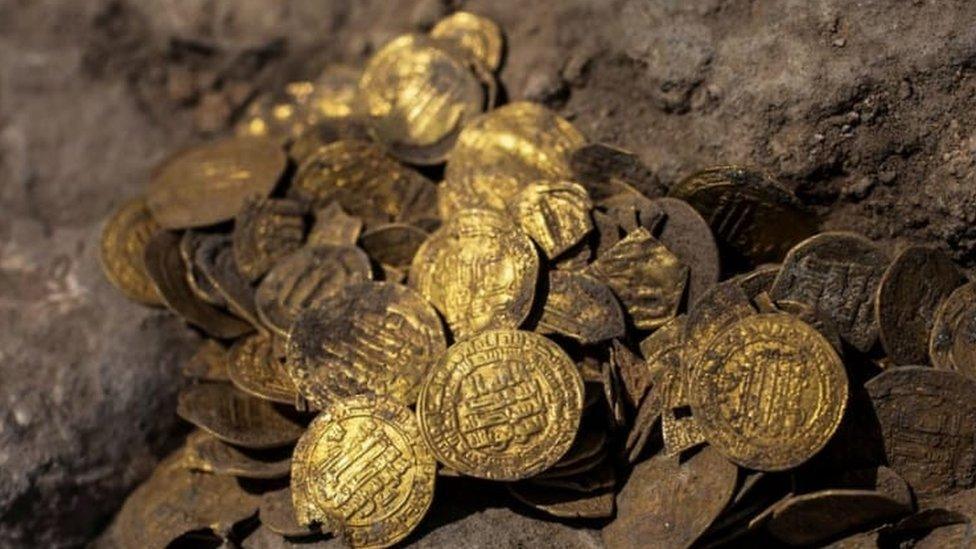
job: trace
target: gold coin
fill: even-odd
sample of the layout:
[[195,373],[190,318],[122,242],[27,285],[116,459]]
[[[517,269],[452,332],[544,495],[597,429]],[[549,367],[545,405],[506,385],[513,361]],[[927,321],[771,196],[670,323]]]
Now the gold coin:
[[356,247],[321,246],[312,248],[303,248],[276,265],[265,277],[257,288],[255,299],[259,317],[266,326],[280,336],[286,337],[296,316],[303,310],[315,306],[337,292],[347,284],[373,278],[368,256]]
[[501,29],[490,19],[468,12],[458,11],[440,20],[431,30],[429,34],[433,38],[455,42],[459,47],[493,71],[497,71],[501,63],[504,41]]
[[157,167],[152,175],[147,192],[147,205],[155,218],[164,228],[177,229],[210,225],[232,219],[240,210],[246,198],[252,195],[267,196],[277,183],[286,165],[287,159],[281,148],[272,141],[262,138],[230,138],[184,150],[174,155]]
[[287,199],[271,199],[253,196],[247,199],[235,219],[233,235],[233,255],[241,273],[251,281],[257,280],[282,258],[292,253],[302,245],[305,229],[304,217],[306,208],[301,202]]
[[976,312],[976,283],[970,282],[955,289],[942,303],[936,311],[930,338],[929,351],[933,366],[940,369],[953,370],[976,379]]
[[785,470],[804,463],[819,451],[833,435],[841,421],[847,403],[848,383],[843,363],[830,343],[811,327],[788,314],[759,314],[737,321],[711,340],[705,352],[691,371],[691,401],[694,415],[709,443],[735,462],[745,467],[767,471]]
[[194,264],[208,281],[211,287],[218,293],[229,310],[239,317],[246,320],[255,327],[259,326],[254,299],[254,290],[250,282],[240,271],[233,254],[232,237],[226,234],[216,233],[207,236],[196,250]]
[[160,228],[148,209],[144,198],[138,197],[127,201],[117,208],[102,229],[100,245],[100,256],[102,268],[108,280],[128,298],[147,305],[162,305],[162,301],[156,288],[146,270],[144,259],[146,246],[150,239]]
[[620,299],[636,327],[640,329],[653,329],[665,323],[675,316],[683,295],[688,276],[688,268],[682,263],[644,228],[638,228],[615,244],[588,267],[586,273],[608,285]]
[[286,477],[290,474],[291,460],[291,448],[287,448],[264,451],[244,450],[223,442],[215,437],[203,431],[194,431],[187,438],[183,461],[185,466],[191,469],[221,475],[231,475],[243,478],[256,479],[277,479]]
[[363,234],[359,243],[363,250],[372,258],[384,266],[390,266],[398,268],[408,268],[420,247],[429,236],[427,232],[415,226],[399,223],[380,225]]
[[293,459],[291,486],[297,521],[304,526],[315,522],[342,533],[350,545],[359,548],[387,547],[405,538],[420,522],[431,504],[436,474],[436,463],[421,438],[416,419],[412,412],[401,404],[388,399],[369,396],[358,396],[335,402],[312,422],[296,447]]
[[548,334],[553,333],[570,337],[584,344],[592,344],[625,335],[626,327],[623,311],[620,304],[609,287],[605,284],[588,275],[566,271],[552,270],[548,274],[549,282],[542,313],[535,331]]
[[302,395],[314,406],[323,409],[335,400],[366,393],[389,397],[405,404],[413,404],[428,366],[445,350],[446,343],[441,321],[433,307],[421,296],[410,288],[394,283],[369,281],[347,286],[339,294],[297,315],[288,339],[287,352],[288,370]]
[[379,50],[368,62],[359,84],[360,93],[374,137],[399,159],[416,164],[437,164],[445,159],[462,127],[473,117],[482,112],[485,106],[486,94],[477,77],[467,64],[426,36],[409,34],[398,37]]
[[445,180],[438,188],[438,209],[442,219],[448,219],[462,209],[481,208],[505,211],[512,198],[529,182],[543,180],[570,180],[572,175],[569,163],[570,153],[585,142],[584,136],[569,122],[543,106],[528,102],[515,102],[486,113],[468,123],[461,132],[451,153],[445,171]]
[[584,391],[582,378],[576,366],[559,346],[542,336],[529,332],[510,330],[496,330],[482,333],[453,345],[432,368],[421,391],[417,409],[423,435],[438,461],[466,475],[495,480],[515,480],[533,476],[558,462],[571,446],[578,430],[582,412]]
[[194,294],[202,301],[220,308],[227,308],[227,302],[208,277],[204,275],[201,268],[196,264],[199,249],[210,239],[218,239],[222,237],[222,233],[208,233],[192,229],[184,232],[179,244],[179,252],[184,263],[186,272],[185,276],[187,283]]
[[520,226],[542,249],[548,258],[555,258],[579,242],[593,227],[589,212],[593,206],[585,189],[578,184],[567,182],[545,181],[528,185],[514,197],[510,212]]
[[363,227],[363,221],[358,217],[348,215],[337,202],[330,202],[327,207],[315,211],[315,221],[308,235],[306,246],[313,247],[326,245],[339,246],[355,246]]
[[259,449],[281,447],[295,442],[305,429],[294,419],[285,415],[270,402],[250,396],[225,383],[202,383],[184,388],[179,394],[177,412],[180,417],[221,440],[241,447]]
[[535,294],[539,270],[539,257],[529,238],[501,214],[485,210],[467,210],[450,219],[427,239],[414,256],[410,271],[410,284],[429,300],[444,316],[456,338],[462,338],[487,329],[516,328],[524,321],[530,311]]
[[274,348],[273,336],[267,334],[259,333],[238,340],[231,348],[228,370],[230,381],[239,389],[254,396],[268,400],[294,405],[297,397],[297,390],[283,363]]
[[358,84],[361,77],[361,70],[347,65],[332,65],[325,68],[313,82],[311,91],[308,98],[308,103],[314,117],[318,119],[326,119],[356,117],[362,116],[362,106],[358,92]]

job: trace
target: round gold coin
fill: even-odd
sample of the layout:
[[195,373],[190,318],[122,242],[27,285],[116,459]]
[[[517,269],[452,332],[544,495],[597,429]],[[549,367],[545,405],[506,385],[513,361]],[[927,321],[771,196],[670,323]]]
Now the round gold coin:
[[817,453],[834,434],[843,416],[847,401],[848,383],[843,363],[830,343],[812,327],[790,315],[780,314],[761,314],[740,319],[713,338],[691,372],[691,400],[693,414],[708,441],[731,460],[745,467],[767,471],[785,470],[800,465]]
[[501,64],[504,41],[501,29],[490,19],[468,12],[457,12],[440,20],[431,30],[429,34],[432,38],[446,40],[456,43],[461,49],[482,63],[492,71],[497,71]]
[[146,246],[153,235],[160,228],[148,209],[144,198],[138,197],[126,201],[116,210],[103,227],[100,244],[100,257],[103,270],[108,280],[128,298],[147,305],[162,305],[162,301],[155,285],[147,272],[144,259]]
[[571,446],[578,431],[583,405],[584,390],[581,375],[573,362],[557,344],[538,334],[513,330],[496,330],[483,333],[453,345],[432,368],[421,391],[417,407],[422,434],[439,462],[466,475],[495,480],[515,480],[533,476],[558,462]]
[[487,329],[516,328],[523,322],[530,311],[535,294],[539,270],[538,255],[529,238],[502,214],[484,210],[466,210],[449,220],[429,237],[416,252],[410,270],[410,284],[424,296],[443,314],[456,338],[463,338]]
[[446,346],[442,324],[433,307],[417,292],[400,284],[370,281],[347,286],[332,298],[299,314],[290,332],[287,349],[287,362],[290,373],[304,397],[313,405],[321,409],[337,399],[368,393],[386,396],[405,404],[414,404],[422,380],[431,362],[443,352]]
[[412,412],[401,404],[388,399],[369,396],[359,396],[335,402],[312,422],[298,443],[293,454],[291,485],[296,516],[299,524],[306,525],[316,522],[343,535],[354,548],[387,547],[405,538],[419,523],[429,508],[433,497],[436,463],[420,436],[417,421]]
[[483,208],[505,211],[512,198],[528,183],[541,180],[563,180],[571,178],[570,157],[574,150],[585,143],[585,137],[568,121],[541,105],[529,102],[514,102],[475,118],[461,132],[447,162],[444,181],[438,188],[438,209],[443,220],[466,208]]
[[976,378],[976,283],[970,282],[957,288],[943,301],[936,311],[929,341],[929,353],[934,368],[952,370]]
[[475,73],[464,62],[426,36],[409,34],[398,37],[379,50],[370,60],[364,70],[359,86],[360,93],[374,137],[399,159],[416,164],[437,164],[445,159],[462,127],[473,117],[482,112],[485,105],[485,92]]

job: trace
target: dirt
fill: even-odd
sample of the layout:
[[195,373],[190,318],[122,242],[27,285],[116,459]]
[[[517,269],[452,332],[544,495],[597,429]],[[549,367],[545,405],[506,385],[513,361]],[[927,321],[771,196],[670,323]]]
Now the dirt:
[[[962,0],[869,1],[563,0],[558,2],[381,0],[0,0],[0,405],[0,545],[78,546],[95,537],[129,491],[184,432],[170,412],[180,380],[176,370],[198,336],[160,312],[127,303],[100,275],[95,251],[101,219],[125,198],[141,191],[152,166],[171,150],[224,132],[254,95],[318,73],[329,62],[359,63],[396,33],[425,29],[450,9],[463,8],[495,18],[507,34],[507,54],[500,77],[508,98],[541,101],[571,118],[590,137],[635,151],[668,186],[697,168],[724,162],[758,166],[790,187],[823,218],[824,228],[856,230],[892,249],[910,242],[942,247],[971,272],[976,263],[976,137],[973,133],[976,53],[976,4]],[[445,547],[464,537],[475,547],[500,539],[512,547],[556,539],[567,547],[597,544],[587,532],[527,518],[502,506],[477,510],[463,520],[447,521],[418,542]]]

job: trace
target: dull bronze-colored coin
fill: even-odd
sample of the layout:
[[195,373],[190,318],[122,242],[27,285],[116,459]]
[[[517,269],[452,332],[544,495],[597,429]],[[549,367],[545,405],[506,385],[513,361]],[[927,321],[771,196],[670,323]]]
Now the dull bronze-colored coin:
[[770,292],[781,267],[779,264],[768,264],[758,266],[755,270],[733,277],[747,297],[751,300],[756,298],[760,294],[764,292],[768,293]]
[[228,384],[218,383],[204,383],[185,388],[179,395],[177,413],[180,417],[223,441],[243,447],[259,449],[279,447],[295,442],[304,431],[304,427],[291,418],[284,415],[270,402],[247,395]]
[[665,217],[660,229],[652,233],[670,251],[684,264],[689,267],[687,303],[694,304],[707,290],[719,281],[721,270],[719,250],[708,224],[695,209],[682,200],[667,197],[658,199],[653,202],[663,213]]
[[700,299],[690,307],[683,330],[683,340],[685,344],[683,359],[686,368],[693,368],[711,339],[731,324],[746,317],[756,314],[756,310],[736,280],[732,279],[718,284],[707,290]]
[[637,465],[617,498],[617,516],[602,532],[603,541],[609,549],[640,547],[689,547],[704,532],[726,506],[735,491],[739,469],[713,448],[704,447],[683,461],[673,457],[658,456]]
[[362,70],[348,65],[336,64],[328,66],[313,80],[308,102],[312,113],[319,119],[331,120],[349,118],[358,118],[364,115],[363,108],[358,95],[358,86]]
[[504,44],[503,36],[500,27],[489,19],[469,12],[458,11],[440,20],[430,31],[430,36],[436,39],[452,41],[471,56],[479,61],[491,70],[496,71],[500,68]]
[[162,300],[145,267],[145,249],[150,239],[160,228],[148,209],[144,198],[138,197],[126,201],[115,210],[102,229],[100,244],[100,257],[102,268],[108,280],[128,298],[147,305],[163,305]]
[[575,365],[559,346],[542,336],[529,332],[510,330],[487,331],[453,345],[432,368],[422,388],[417,407],[422,433],[438,461],[466,475],[495,480],[515,480],[533,476],[558,462],[572,445],[579,426],[583,404],[583,382]]
[[645,165],[634,153],[601,143],[594,143],[581,146],[573,151],[569,161],[574,180],[578,181],[587,189],[594,200],[599,201],[628,189],[635,189],[642,194],[651,197],[661,196],[666,190],[652,170]]
[[972,397],[976,392],[976,382],[960,373],[915,366],[890,368],[866,383],[884,439],[884,449],[889,466],[909,483],[919,497],[926,498],[955,492],[976,486],[976,405]]
[[839,426],[847,403],[848,381],[842,361],[828,341],[806,323],[786,314],[761,314],[740,319],[713,338],[690,372],[691,403],[694,415],[708,442],[734,462],[752,469],[775,471],[794,467],[807,461],[827,443]]
[[404,404],[413,404],[429,366],[447,347],[441,322],[434,308],[417,292],[400,284],[370,281],[347,286],[340,293],[312,308],[307,309],[297,316],[288,338],[287,355],[288,370],[302,395],[314,406],[323,409],[332,401],[360,394],[373,394],[388,397]]
[[558,518],[581,519],[599,519],[613,516],[615,508],[614,493],[611,489],[595,493],[581,493],[577,491],[541,486],[529,480],[517,483],[512,483],[507,486],[509,491],[515,499],[532,508]]
[[877,492],[866,490],[841,490],[828,490],[795,496],[777,505],[766,525],[767,530],[776,538],[793,546],[813,546],[835,538],[843,533],[870,528],[911,513],[912,509]]
[[878,246],[862,236],[853,233],[827,232],[808,238],[789,251],[769,294],[775,300],[792,300],[807,303],[833,321],[843,339],[862,352],[869,350],[875,343],[878,333],[878,323],[875,307],[878,286],[888,263],[888,258]]
[[296,166],[301,166],[321,148],[337,141],[344,140],[369,141],[370,137],[364,119],[346,118],[334,118],[317,122],[304,130],[288,147],[288,154]]
[[948,296],[937,309],[930,336],[929,351],[932,363],[936,368],[956,371],[976,379],[976,311],[976,283],[970,282],[959,287]]
[[189,286],[186,275],[186,268],[180,253],[180,237],[170,231],[159,231],[149,242],[146,247],[145,264],[148,272],[167,306],[187,321],[215,337],[225,339],[234,338],[254,330],[251,325],[231,315],[200,300]]
[[[772,302],[767,293],[763,292],[753,300],[760,312],[783,312],[791,315],[808,324],[826,338],[836,350],[841,355],[843,348],[842,339],[832,320],[809,304],[797,301],[783,300]],[[768,307],[760,304],[764,299],[769,299]]]
[[529,238],[501,214],[486,210],[465,210],[446,222],[423,243],[414,257],[410,270],[410,284],[432,303],[444,316],[457,340],[488,329],[517,328],[525,320],[533,304],[539,271],[539,257]]
[[194,353],[183,366],[182,373],[185,377],[206,381],[229,381],[229,356],[227,348],[215,340],[211,339],[204,339]]
[[607,452],[608,437],[606,431],[593,429],[581,429],[576,435],[574,442],[564,456],[552,467],[532,478],[537,478],[565,476],[578,474],[586,471],[597,465],[606,458]]
[[240,137],[221,140],[182,151],[163,162],[152,175],[147,192],[147,204],[155,219],[165,228],[176,229],[210,225],[231,219],[239,212],[247,197],[254,195],[267,196],[277,183],[286,165],[287,157],[277,144],[265,138]]
[[426,231],[412,225],[396,223],[379,226],[363,234],[359,241],[360,246],[372,258],[381,264],[399,268],[409,268],[412,261],[417,251],[429,235]]
[[222,309],[227,307],[226,300],[196,263],[197,254],[200,247],[210,238],[220,238],[223,233],[210,233],[192,229],[184,232],[179,244],[180,254],[185,266],[186,272],[185,277],[190,288],[197,298],[206,303]]
[[360,81],[359,89],[373,137],[399,159],[416,164],[438,164],[446,158],[462,128],[485,108],[486,94],[478,78],[463,59],[459,59],[449,50],[438,46],[437,42],[425,36],[407,34],[394,39],[378,51],[367,63]]
[[620,381],[623,388],[623,396],[632,409],[636,409],[652,386],[654,373],[643,359],[639,357],[618,339],[614,339],[611,343],[610,354],[610,362]]
[[620,231],[627,234],[642,226],[653,234],[657,232],[666,217],[666,213],[653,201],[633,189],[610,196],[596,203],[598,209],[604,211],[614,222]]
[[592,344],[618,337],[623,337],[626,327],[622,308],[608,285],[586,274],[567,271],[554,270],[549,272],[548,292],[536,331],[543,333],[553,333],[570,337],[584,344]]
[[304,218],[306,207],[300,202],[288,199],[271,199],[254,196],[246,200],[235,219],[233,238],[233,254],[241,273],[250,281],[257,280],[271,269],[274,264],[301,247],[304,236],[305,226]]
[[183,461],[185,466],[194,470],[223,475],[228,475],[253,479],[275,479],[287,477],[290,473],[291,463],[291,449],[286,449],[260,453],[234,447],[203,431],[196,431],[188,437]]
[[254,300],[254,289],[246,277],[241,273],[233,253],[232,236],[223,234],[212,234],[203,239],[196,250],[194,264],[221,298],[231,312],[256,327],[260,325]]
[[642,401],[633,420],[624,445],[624,454],[629,464],[634,464],[640,460],[649,442],[661,415],[662,406],[658,395],[655,391],[651,391],[647,397]]
[[301,311],[315,306],[337,292],[348,284],[373,278],[368,257],[359,248],[335,246],[320,246],[313,248],[304,248],[289,256],[275,266],[265,277],[257,288],[255,299],[259,316],[266,326],[282,337],[287,337],[293,321]]
[[289,195],[312,204],[313,209],[321,209],[336,201],[350,215],[361,218],[368,224],[399,222],[412,223],[416,221],[436,217],[436,186],[419,173],[398,163],[375,144],[357,140],[339,140],[319,148],[297,170]]
[[296,519],[296,514],[293,502],[293,495],[290,487],[261,494],[260,500],[259,517],[262,525],[266,526],[271,531],[286,537],[300,537],[312,535],[315,531],[298,523]]
[[483,208],[505,212],[512,198],[529,182],[544,180],[570,180],[569,155],[586,141],[583,135],[567,121],[541,105],[527,102],[514,102],[482,115],[468,123],[461,132],[447,163],[444,182],[438,187],[438,208],[441,218],[447,220],[460,211],[469,208]]
[[530,184],[522,189],[513,199],[510,209],[511,214],[523,231],[531,237],[540,247],[548,258],[555,258],[579,242],[593,227],[589,212],[593,206],[584,188],[576,183],[555,181],[543,181]]
[[680,182],[671,189],[670,195],[688,202],[708,221],[716,237],[732,255],[733,262],[743,262],[753,265],[769,261],[779,261],[790,247],[813,234],[817,226],[815,218],[804,209],[798,199],[789,191],[761,173],[736,166],[722,166],[708,169],[694,174]]
[[689,370],[682,358],[684,343],[683,335],[688,317],[681,316],[665,325],[641,342],[641,349],[645,356],[647,367],[654,377],[653,390],[655,394],[654,400],[660,407],[661,424],[665,455],[674,456],[705,442],[705,437],[690,409]]
[[295,404],[298,393],[295,384],[289,375],[283,362],[274,349],[273,335],[258,333],[246,337],[237,341],[230,350],[229,371],[229,378],[237,388],[251,395],[264,399],[287,404]]
[[330,202],[327,206],[316,211],[314,222],[309,232],[306,245],[310,247],[329,246],[355,246],[358,240],[364,224],[362,220],[358,217],[348,215],[337,202]]
[[358,548],[387,547],[406,537],[421,521],[432,501],[437,464],[422,440],[414,414],[400,403],[384,398],[358,396],[353,398],[337,401],[315,419],[296,447],[293,460],[291,489],[297,522],[304,526],[316,522],[343,535],[349,544]]
[[626,236],[590,265],[586,273],[608,285],[621,301],[636,327],[640,329],[654,329],[675,316],[682,297],[687,279],[688,269],[644,228],[639,228]]
[[532,477],[531,482],[537,485],[560,490],[568,490],[580,493],[586,494],[611,490],[616,486],[617,479],[615,470],[610,460],[604,459],[592,465],[582,472],[568,472],[562,475],[549,475]]
[[966,278],[949,257],[937,249],[915,246],[906,249],[899,254],[885,272],[880,282],[876,304],[881,342],[889,357],[898,365],[925,364],[928,358],[928,346],[936,309],[955,289],[966,282]]

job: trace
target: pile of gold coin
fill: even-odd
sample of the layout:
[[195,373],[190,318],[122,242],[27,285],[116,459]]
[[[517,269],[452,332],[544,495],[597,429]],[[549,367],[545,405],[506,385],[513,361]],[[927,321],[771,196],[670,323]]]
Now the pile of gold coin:
[[969,520],[952,498],[976,486],[976,288],[940,250],[909,246],[895,256],[856,233],[825,232],[794,194],[760,171],[734,166],[707,168],[666,189],[635,154],[588,140],[568,120],[533,102],[494,103],[504,41],[498,25],[472,13],[455,13],[427,33],[396,37],[360,68],[330,67],[317,80],[292,84],[281,95],[258,98],[243,116],[236,136],[177,152],[154,170],[145,194],[121,205],[104,227],[101,252],[106,275],[128,298],[175,312],[205,337],[182,373],[187,376],[175,412],[195,430],[130,497],[106,536],[119,547],[153,547],[208,537],[236,543],[259,525],[289,539],[311,540],[334,534],[354,547],[386,547],[401,542],[425,522],[439,478],[451,476],[505,484],[513,507],[602,529],[607,547],[688,547],[760,542],[818,546],[854,534],[891,544]]

